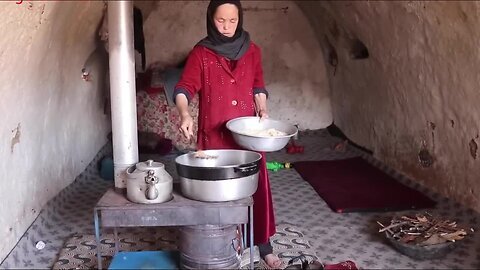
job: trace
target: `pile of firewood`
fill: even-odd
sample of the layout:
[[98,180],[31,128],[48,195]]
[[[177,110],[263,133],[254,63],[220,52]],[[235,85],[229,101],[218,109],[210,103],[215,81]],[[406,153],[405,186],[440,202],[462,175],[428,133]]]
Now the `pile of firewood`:
[[[382,227],[378,232],[385,232],[389,236],[400,242],[405,243],[422,246],[434,245],[444,243],[449,241],[452,242],[463,239],[468,234],[464,228],[460,228],[455,221],[446,220],[434,217],[427,213],[424,215],[417,214],[414,216],[408,216],[394,217],[389,225],[386,226],[377,221],[378,224]],[[473,228],[469,229],[473,232]]]

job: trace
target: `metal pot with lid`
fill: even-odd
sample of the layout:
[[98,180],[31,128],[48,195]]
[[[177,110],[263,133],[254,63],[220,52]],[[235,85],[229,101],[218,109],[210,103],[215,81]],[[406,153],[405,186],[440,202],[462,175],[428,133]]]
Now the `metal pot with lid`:
[[180,181],[181,190],[183,195],[191,199],[209,202],[218,202],[236,200],[248,197],[254,194],[257,189],[259,172],[262,155],[256,152],[251,151],[239,150],[220,149],[218,150],[208,150],[202,151],[204,155],[215,158],[199,158],[193,153],[184,154],[176,158],[176,166]]
[[172,198],[173,182],[173,178],[165,169],[164,164],[150,160],[138,163],[132,166],[127,169],[127,199],[133,202],[138,203],[147,204],[160,203],[168,201]]

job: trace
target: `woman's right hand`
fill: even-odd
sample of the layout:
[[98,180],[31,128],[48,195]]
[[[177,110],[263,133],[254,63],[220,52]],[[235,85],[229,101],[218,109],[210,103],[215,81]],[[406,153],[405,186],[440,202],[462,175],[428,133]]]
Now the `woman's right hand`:
[[189,113],[188,106],[188,100],[185,94],[181,93],[176,95],[175,99],[177,108],[178,109],[181,120],[180,127],[180,131],[186,139],[190,142],[192,137],[193,137],[193,120]]
[[190,115],[189,113],[186,113],[181,115],[181,121],[180,130],[186,139],[189,141],[193,138],[193,126],[194,124],[193,119]]

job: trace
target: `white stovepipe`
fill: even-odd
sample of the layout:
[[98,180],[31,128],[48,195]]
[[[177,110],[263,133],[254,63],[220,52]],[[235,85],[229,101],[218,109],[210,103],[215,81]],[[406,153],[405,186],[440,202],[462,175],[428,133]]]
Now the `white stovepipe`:
[[133,2],[132,1],[108,1],[108,36],[111,101],[112,127],[115,184],[115,188],[122,189],[126,188],[126,168],[137,163],[139,159],[138,154],[137,122],[136,111],[135,65],[134,50]]

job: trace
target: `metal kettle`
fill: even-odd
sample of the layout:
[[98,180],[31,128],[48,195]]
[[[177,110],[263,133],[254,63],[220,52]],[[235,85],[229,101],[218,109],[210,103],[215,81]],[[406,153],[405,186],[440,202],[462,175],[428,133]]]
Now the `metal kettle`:
[[160,203],[168,201],[172,198],[173,182],[171,175],[166,172],[164,164],[150,160],[138,163],[132,166],[127,169],[127,199],[133,202],[147,204]]

